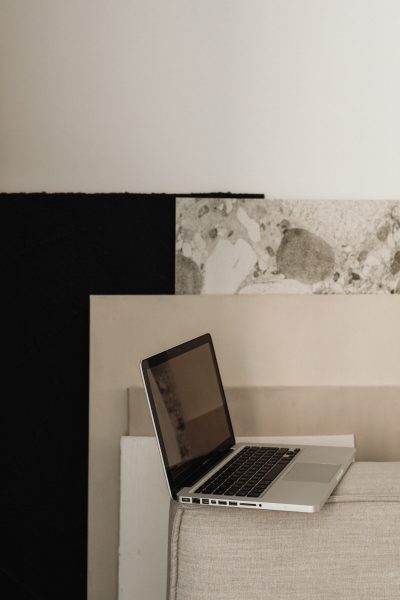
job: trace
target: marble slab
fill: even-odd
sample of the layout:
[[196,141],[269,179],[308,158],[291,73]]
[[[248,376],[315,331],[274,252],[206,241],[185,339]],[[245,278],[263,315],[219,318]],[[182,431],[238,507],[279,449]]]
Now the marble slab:
[[177,294],[400,294],[400,201],[335,201],[214,198],[192,198],[176,199],[176,264],[175,289]]

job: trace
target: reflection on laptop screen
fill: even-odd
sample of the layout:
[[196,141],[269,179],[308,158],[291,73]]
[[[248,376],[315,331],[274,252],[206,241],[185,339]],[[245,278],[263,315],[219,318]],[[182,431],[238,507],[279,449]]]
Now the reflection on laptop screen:
[[228,423],[220,387],[209,344],[205,343],[149,368],[147,372],[169,467],[175,467],[209,453],[230,437],[231,433]]

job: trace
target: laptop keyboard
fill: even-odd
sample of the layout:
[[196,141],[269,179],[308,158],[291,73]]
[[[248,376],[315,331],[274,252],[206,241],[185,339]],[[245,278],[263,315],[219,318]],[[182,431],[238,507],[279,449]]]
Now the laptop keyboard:
[[197,493],[236,496],[242,496],[259,497],[289,463],[293,460],[300,450],[299,448],[292,450],[285,448],[246,446],[210,478],[194,491]]

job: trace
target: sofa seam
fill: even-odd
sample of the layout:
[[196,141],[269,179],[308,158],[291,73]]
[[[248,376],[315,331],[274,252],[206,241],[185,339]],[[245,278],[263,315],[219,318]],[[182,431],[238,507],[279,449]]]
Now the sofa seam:
[[[171,577],[170,587],[168,596],[169,600],[177,600],[177,587],[178,581],[179,559],[179,547],[180,533],[184,510],[179,508],[175,517],[172,533],[171,556],[171,560],[174,564],[174,568],[173,579]],[[174,596],[171,595],[173,588],[174,590]]]

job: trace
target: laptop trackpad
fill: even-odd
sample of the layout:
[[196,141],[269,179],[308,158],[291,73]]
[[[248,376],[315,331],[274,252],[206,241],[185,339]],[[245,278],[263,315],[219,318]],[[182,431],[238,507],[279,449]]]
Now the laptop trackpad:
[[282,479],[286,481],[311,482],[324,483],[328,483],[333,477],[340,467],[340,465],[305,463],[296,463],[293,467]]

